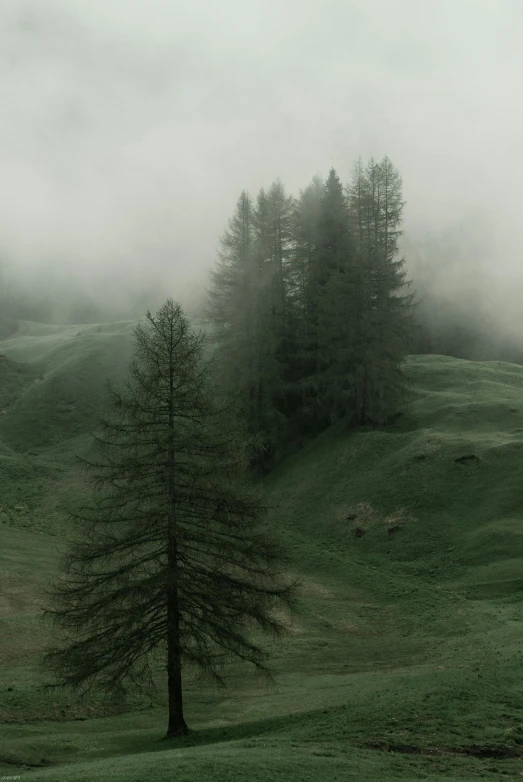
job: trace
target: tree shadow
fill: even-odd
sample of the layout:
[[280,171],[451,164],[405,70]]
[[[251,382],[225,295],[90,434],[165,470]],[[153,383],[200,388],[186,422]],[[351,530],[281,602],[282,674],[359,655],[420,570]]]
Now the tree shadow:
[[304,727],[307,722],[313,723],[318,720],[319,715],[340,710],[340,706],[331,709],[317,709],[286,715],[261,719],[250,722],[212,728],[192,729],[187,735],[170,738],[160,735],[155,739],[151,739],[150,735],[146,738],[141,739],[131,734],[122,738],[119,747],[123,754],[139,754],[145,752],[161,752],[242,740],[262,737],[272,733],[288,732],[297,726]]

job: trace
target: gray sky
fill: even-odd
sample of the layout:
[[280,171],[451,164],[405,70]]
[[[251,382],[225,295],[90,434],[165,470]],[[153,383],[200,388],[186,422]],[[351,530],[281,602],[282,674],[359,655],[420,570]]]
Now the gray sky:
[[279,176],[294,194],[317,172],[325,175],[331,165],[347,180],[354,158],[389,155],[404,177],[406,229],[437,231],[456,221],[490,226],[489,264],[498,276],[519,275],[523,235],[518,171],[523,161],[523,110],[520,87],[523,70],[523,0],[323,0],[322,4],[297,0],[191,0],[0,0],[0,250],[21,270],[52,267],[91,286],[125,268],[124,285],[157,275],[175,296],[177,285],[193,284],[214,261],[216,245],[243,187],[255,192]]

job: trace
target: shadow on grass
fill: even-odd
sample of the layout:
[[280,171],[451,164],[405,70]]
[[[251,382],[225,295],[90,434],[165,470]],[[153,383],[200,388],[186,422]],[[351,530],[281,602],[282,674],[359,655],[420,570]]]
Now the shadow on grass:
[[293,737],[298,741],[306,742],[339,741],[352,744],[354,748],[369,749],[427,756],[442,755],[467,756],[479,759],[502,759],[522,758],[523,748],[519,741],[514,744],[501,742],[452,746],[446,743],[442,734],[442,745],[405,744],[383,741],[369,741],[369,733],[373,732],[361,719],[354,723],[353,716],[347,704],[326,709],[315,709],[298,713],[228,726],[195,730],[186,735],[168,739],[162,736],[145,738],[141,741],[131,736],[123,738],[118,747],[122,753],[137,754],[145,752],[159,752],[207,746],[215,744],[260,739],[272,734],[281,738],[283,734],[291,734],[299,728],[299,734]]
[[251,722],[213,728],[208,728],[191,730],[187,735],[167,738],[162,734],[153,739],[148,737],[141,740],[135,736],[123,737],[119,744],[122,752],[133,754],[149,751],[154,752],[170,751],[174,749],[181,749],[227,742],[231,742],[262,737],[272,733],[282,734],[287,733],[298,727],[305,728],[309,725],[317,725],[320,715],[336,715],[341,716],[346,707],[342,706],[329,709],[317,709],[290,715],[256,720]]

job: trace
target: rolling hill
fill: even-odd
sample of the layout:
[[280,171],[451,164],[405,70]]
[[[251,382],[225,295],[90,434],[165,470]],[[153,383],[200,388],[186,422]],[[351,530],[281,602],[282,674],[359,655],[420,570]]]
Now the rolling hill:
[[103,403],[106,378],[121,382],[130,356],[133,321],[85,326],[57,327],[23,322],[0,346],[0,772],[37,780],[206,780],[417,780],[519,779],[523,772],[523,480],[523,367],[499,362],[473,362],[440,356],[412,356],[406,364],[411,400],[389,427],[348,432],[334,427],[280,464],[264,481],[269,501],[277,506],[270,521],[286,543],[303,586],[299,616],[289,618],[289,637],[272,650],[276,681],[270,686],[239,665],[230,670],[231,688],[218,690],[189,676],[186,699],[191,735],[176,742],[161,741],[166,717],[162,693],[150,702],[138,700],[125,709],[101,699],[80,704],[67,693],[50,694],[39,688],[43,680],[37,662],[49,628],[40,621],[40,608],[67,529],[62,507],[86,490],[72,457],[86,446]]

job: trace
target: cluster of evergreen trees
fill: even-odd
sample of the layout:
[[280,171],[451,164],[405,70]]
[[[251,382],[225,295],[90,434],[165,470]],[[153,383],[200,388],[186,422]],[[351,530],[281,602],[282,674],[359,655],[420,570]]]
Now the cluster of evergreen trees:
[[381,423],[396,411],[403,389],[401,364],[409,348],[412,326],[412,294],[408,294],[404,261],[397,257],[403,207],[401,178],[387,156],[380,162],[356,163],[350,184],[344,186],[333,168],[325,182],[316,177],[297,199],[288,195],[279,179],[254,200],[243,190],[221,241],[220,257],[211,277],[207,315],[211,323],[218,367],[217,382],[225,396],[237,398],[255,441],[253,462],[261,471],[272,456],[304,434],[314,434],[342,418],[350,424]]

